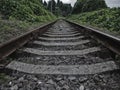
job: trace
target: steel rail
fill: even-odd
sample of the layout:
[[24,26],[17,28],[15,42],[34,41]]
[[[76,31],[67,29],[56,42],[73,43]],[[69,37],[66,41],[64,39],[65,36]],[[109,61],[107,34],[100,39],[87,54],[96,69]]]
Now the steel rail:
[[4,59],[11,54],[16,50],[25,44],[30,40],[35,38],[39,35],[40,35],[46,31],[50,26],[56,22],[56,21],[52,22],[51,22],[47,24],[43,25],[36,29],[32,30],[28,32],[13,39],[7,42],[0,45],[0,61]]
[[74,26],[78,26],[76,27],[81,28],[77,31],[83,32],[83,33],[88,35],[95,39],[103,45],[108,48],[115,53],[118,53],[116,54],[120,55],[120,38],[118,38],[114,36],[110,35],[99,30],[95,29],[82,25],[79,24],[68,20],[64,20],[66,21]]

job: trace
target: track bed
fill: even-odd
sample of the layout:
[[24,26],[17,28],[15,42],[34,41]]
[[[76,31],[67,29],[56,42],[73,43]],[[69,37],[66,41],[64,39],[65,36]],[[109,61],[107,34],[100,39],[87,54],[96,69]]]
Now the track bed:
[[41,35],[40,35],[36,38],[30,41],[22,47],[15,51],[12,55],[7,58],[10,62],[6,67],[5,72],[8,79],[5,83],[0,82],[0,90],[120,90],[120,77],[118,61],[113,57],[113,52],[111,51],[100,43],[94,38],[92,38],[91,34],[85,33],[83,33],[83,29],[76,26],[74,26],[62,20],[59,20],[48,29]]

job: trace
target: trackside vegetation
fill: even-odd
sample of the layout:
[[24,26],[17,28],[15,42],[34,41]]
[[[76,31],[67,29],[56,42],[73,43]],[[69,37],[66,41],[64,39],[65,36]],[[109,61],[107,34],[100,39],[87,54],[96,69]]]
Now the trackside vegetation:
[[51,12],[46,9],[45,8],[43,4],[42,5],[42,0],[0,0],[0,43],[2,43],[9,40],[10,39],[20,35],[28,31],[28,30],[32,30],[33,28],[38,27],[42,24],[47,22],[54,21],[56,18],[56,16],[51,13]]
[[120,33],[120,8],[110,8],[112,9],[108,8],[107,9],[103,9],[95,11],[82,13],[74,15],[71,15],[69,18],[69,19],[74,21],[77,22],[82,23],[80,24],[90,25],[104,29],[108,30],[112,32],[115,32],[113,31]]
[[42,5],[40,0],[0,0],[0,13],[5,17],[2,17],[6,19],[10,19],[14,18],[18,20],[33,22],[38,22],[52,20],[55,16],[51,13],[46,10],[43,5]]

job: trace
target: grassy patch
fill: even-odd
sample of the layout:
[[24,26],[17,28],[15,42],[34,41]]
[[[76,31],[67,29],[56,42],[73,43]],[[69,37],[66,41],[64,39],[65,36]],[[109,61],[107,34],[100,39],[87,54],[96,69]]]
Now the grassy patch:
[[29,31],[34,29],[35,28],[36,28],[45,23],[51,22],[50,21],[46,21],[42,22],[44,21],[38,22],[33,22],[35,23],[22,21],[16,20],[11,20],[13,21],[9,20],[0,20],[0,44],[5,42],[11,39],[23,34]]
[[115,33],[115,32],[120,34],[120,8],[113,8],[111,9],[107,8],[109,9],[104,9],[96,11],[83,13],[75,15],[70,15],[72,16],[68,17],[68,19],[73,21],[76,22],[77,22],[84,25],[91,26],[99,28],[110,31],[111,32]]
[[9,80],[8,76],[5,74],[4,73],[0,73],[0,83],[3,83]]

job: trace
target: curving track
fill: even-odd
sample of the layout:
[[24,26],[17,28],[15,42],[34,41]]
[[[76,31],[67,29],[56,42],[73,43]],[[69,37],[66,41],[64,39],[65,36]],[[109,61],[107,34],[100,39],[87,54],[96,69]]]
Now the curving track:
[[5,68],[7,68],[4,70],[10,70],[10,73],[7,75],[11,78],[10,79],[9,81],[0,85],[0,89],[7,90],[11,89],[12,90],[120,90],[120,78],[119,67],[116,61],[113,57],[113,52],[108,49],[97,41],[97,40],[92,38],[91,34],[87,34],[83,33],[83,28],[79,28],[70,24],[69,23],[62,20],[59,20],[53,25],[44,33],[40,35],[35,39],[30,41],[25,45],[10,56],[9,59],[12,60]]

